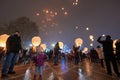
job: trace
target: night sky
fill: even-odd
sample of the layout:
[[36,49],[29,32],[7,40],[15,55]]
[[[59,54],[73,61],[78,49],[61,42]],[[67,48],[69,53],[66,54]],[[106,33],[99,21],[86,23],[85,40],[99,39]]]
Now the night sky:
[[[23,16],[26,16],[36,23],[39,27],[38,28],[41,34],[40,35],[41,38],[43,43],[45,43],[49,45],[58,41],[62,41],[71,48],[74,43],[74,40],[79,37],[83,39],[83,47],[89,47],[91,42],[89,38],[89,35],[93,35],[94,36],[94,40],[93,44],[95,45],[95,48],[98,44],[96,40],[99,36],[105,34],[105,35],[108,34],[112,36],[112,39],[116,39],[120,38],[120,0],[0,0],[0,24],[8,23],[9,22]],[[89,30],[86,30],[86,28],[89,28]]]

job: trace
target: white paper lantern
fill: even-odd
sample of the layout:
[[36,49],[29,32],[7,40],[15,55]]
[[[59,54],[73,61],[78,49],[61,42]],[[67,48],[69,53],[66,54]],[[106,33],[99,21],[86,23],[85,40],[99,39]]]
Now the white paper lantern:
[[64,44],[63,42],[58,42],[58,44],[61,50],[62,48],[63,50]]
[[76,40],[75,38],[75,43],[76,47],[78,47],[82,45],[83,44],[83,40],[81,38],[77,38]]
[[92,40],[95,38],[93,37],[95,36],[91,35],[88,37]]
[[41,38],[38,36],[36,36],[32,38],[32,42],[33,46],[39,46],[41,42]]

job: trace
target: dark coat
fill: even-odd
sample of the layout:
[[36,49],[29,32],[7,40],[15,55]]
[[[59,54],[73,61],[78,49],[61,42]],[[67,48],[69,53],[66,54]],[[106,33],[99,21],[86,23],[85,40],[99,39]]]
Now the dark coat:
[[103,40],[102,41],[100,36],[97,41],[103,45],[103,48],[104,56],[114,56],[113,49],[113,40],[109,39]]
[[12,35],[9,37],[8,38],[6,42],[6,45],[7,53],[13,52],[14,53],[18,53],[21,48],[21,41],[20,37],[19,37],[16,35]]

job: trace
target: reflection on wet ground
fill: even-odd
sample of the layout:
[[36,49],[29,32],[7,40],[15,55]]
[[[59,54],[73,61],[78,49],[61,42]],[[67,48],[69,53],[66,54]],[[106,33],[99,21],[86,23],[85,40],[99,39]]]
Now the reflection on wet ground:
[[[107,75],[106,72],[105,68],[102,68],[99,63],[92,63],[88,60],[83,60],[85,61],[81,62],[77,65],[74,64],[74,61],[68,61],[70,62],[63,60],[65,59],[62,59],[58,62],[61,62],[57,65],[53,65],[53,62],[49,61],[50,62],[45,62],[47,63],[46,66],[44,66],[42,79],[45,80],[119,80],[119,78],[115,75],[114,71],[112,76]],[[31,66],[30,68],[29,64],[25,65],[17,65],[15,66],[15,70],[17,73],[13,75],[8,75],[8,77],[2,78],[0,79],[5,80],[33,80],[34,68],[34,66]],[[1,70],[0,72],[1,74]]]

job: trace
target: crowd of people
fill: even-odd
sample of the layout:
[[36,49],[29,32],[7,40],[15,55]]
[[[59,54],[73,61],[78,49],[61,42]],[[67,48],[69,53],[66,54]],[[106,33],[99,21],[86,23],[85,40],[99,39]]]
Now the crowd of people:
[[20,59],[22,63],[23,61],[25,65],[26,63],[24,62],[28,61],[28,63],[32,61],[35,67],[34,76],[34,80],[36,79],[36,76],[39,72],[39,76],[40,80],[42,80],[42,69],[45,60],[53,61],[53,64],[57,66],[59,63],[59,59],[60,57],[64,57],[64,58],[69,60],[70,61],[74,61],[74,64],[77,65],[82,61],[86,59],[90,60],[92,62],[96,63],[100,63],[101,67],[106,68],[107,72],[107,74],[112,76],[112,72],[111,65],[112,64],[114,72],[115,72],[118,77],[120,77],[119,69],[118,66],[118,62],[120,65],[120,40],[117,40],[116,45],[115,53],[114,54],[113,44],[113,40],[112,40],[110,35],[107,35],[105,40],[101,40],[102,36],[98,37],[97,41],[103,46],[98,45],[96,48],[91,48],[87,54],[82,52],[82,50],[80,50],[80,46],[76,47],[77,46],[73,45],[73,48],[71,52],[69,53],[65,53],[61,52],[61,50],[57,42],[53,50],[50,50],[50,51],[46,53],[40,46],[36,47],[36,52],[32,50],[34,49],[31,47],[29,51],[27,50],[22,49],[21,42],[20,33],[19,31],[15,31],[15,33],[8,38],[6,42],[6,52],[2,52],[3,50],[3,48],[0,48],[0,60],[3,55],[1,54],[4,53],[5,53],[5,61],[3,65],[2,72],[2,77],[6,77],[8,73],[9,74],[15,74],[14,67],[17,62],[19,56],[19,61]]

